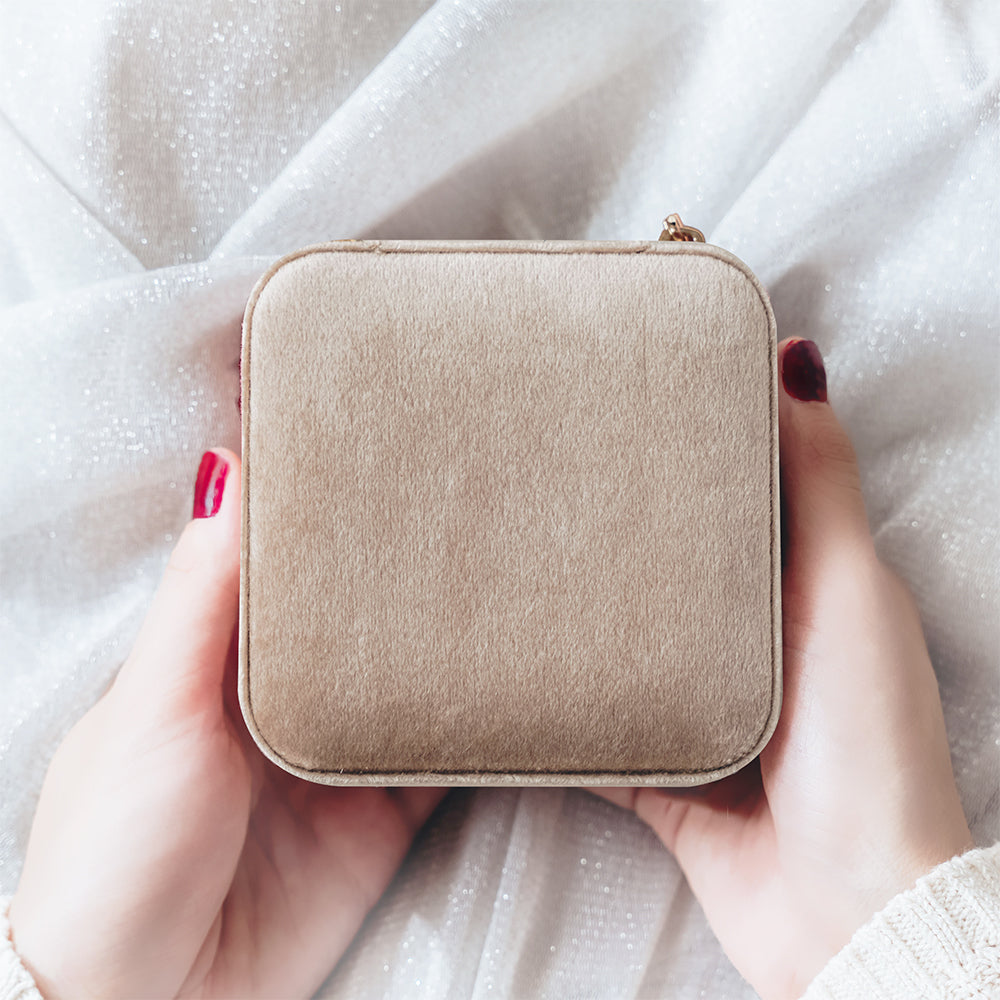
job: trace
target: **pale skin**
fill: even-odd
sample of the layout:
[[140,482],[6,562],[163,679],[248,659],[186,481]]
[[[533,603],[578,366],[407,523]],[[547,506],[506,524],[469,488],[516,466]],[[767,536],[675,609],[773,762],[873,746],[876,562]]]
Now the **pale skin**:
[[[870,916],[937,864],[974,846],[955,785],[938,688],[914,599],[901,578],[878,559],[869,530],[855,452],[828,402],[798,400],[779,390],[779,427],[784,533],[782,587],[784,698],[777,731],[754,765],[702,790],[616,789],[594,790],[643,818],[675,856],[730,960],[765,1000],[794,1000]],[[780,357],[794,339],[779,344]]]
[[[47,1000],[75,997],[309,997],[327,976],[392,878],[415,835],[443,796],[442,789],[327,788],[295,779],[265,760],[248,736],[236,702],[233,637],[237,615],[239,544],[239,458],[218,448],[231,464],[218,514],[190,522],[179,541],[131,655],[108,692],[75,726],[57,752],[46,776],[10,918],[14,944]],[[783,590],[785,695],[777,732],[756,763],[728,779],[700,790],[594,789],[647,822],[679,863],[729,958],[765,1000],[794,999],[861,924],[933,866],[973,846],[953,777],[939,694],[915,603],[904,583],[874,553],[853,449],[828,402],[798,400],[779,389],[784,545]]]

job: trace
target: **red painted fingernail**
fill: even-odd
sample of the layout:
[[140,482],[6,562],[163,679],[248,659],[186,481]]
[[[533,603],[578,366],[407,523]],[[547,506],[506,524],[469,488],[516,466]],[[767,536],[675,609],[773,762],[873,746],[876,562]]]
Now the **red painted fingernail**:
[[202,457],[197,476],[195,487],[192,519],[215,517],[221,506],[229,465],[226,460],[212,451],[208,451]]
[[793,398],[804,401],[828,401],[825,368],[819,349],[812,340],[798,339],[788,345],[782,355],[781,373],[784,389]]

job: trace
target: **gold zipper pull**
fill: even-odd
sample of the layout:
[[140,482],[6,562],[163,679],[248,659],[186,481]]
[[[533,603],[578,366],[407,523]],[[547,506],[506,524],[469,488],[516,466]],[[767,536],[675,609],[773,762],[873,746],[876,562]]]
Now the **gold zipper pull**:
[[663,223],[663,230],[659,237],[659,241],[706,242],[703,233],[697,229],[684,225],[679,215],[675,213],[667,216]]

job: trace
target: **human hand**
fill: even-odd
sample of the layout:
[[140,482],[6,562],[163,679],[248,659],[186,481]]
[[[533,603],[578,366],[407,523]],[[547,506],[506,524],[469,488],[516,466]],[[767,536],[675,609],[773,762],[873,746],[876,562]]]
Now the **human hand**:
[[795,999],[868,918],[934,866],[973,846],[954,781],[939,694],[915,603],[904,582],[877,558],[870,533],[853,448],[827,401],[825,370],[814,344],[792,337],[778,345],[783,384],[779,405],[783,532],[783,707],[775,734],[756,762],[721,782],[695,789],[593,789],[599,794],[637,812],[675,856],[726,953],[743,976],[767,1000]]
[[240,462],[235,454],[218,448],[206,454],[199,471],[194,517],[182,533],[133,650],[110,689],[70,732],[54,756],[43,786],[20,883],[9,912],[13,943],[47,1000],[71,997],[309,997],[328,974],[391,879],[417,831],[443,796],[443,789],[328,787],[309,784],[277,768],[261,754],[247,733],[236,699],[236,634],[240,545]]

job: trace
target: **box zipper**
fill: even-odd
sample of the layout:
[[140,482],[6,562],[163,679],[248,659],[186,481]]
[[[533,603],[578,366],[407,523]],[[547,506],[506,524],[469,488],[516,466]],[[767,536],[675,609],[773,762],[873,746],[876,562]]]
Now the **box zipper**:
[[679,214],[674,213],[667,216],[663,223],[663,229],[657,241],[699,242],[706,243],[705,236],[700,230],[683,224]]

